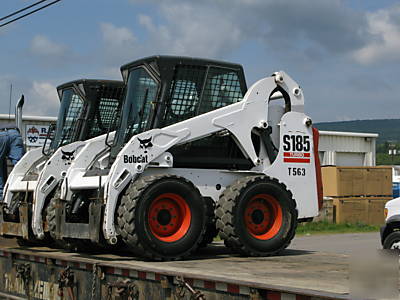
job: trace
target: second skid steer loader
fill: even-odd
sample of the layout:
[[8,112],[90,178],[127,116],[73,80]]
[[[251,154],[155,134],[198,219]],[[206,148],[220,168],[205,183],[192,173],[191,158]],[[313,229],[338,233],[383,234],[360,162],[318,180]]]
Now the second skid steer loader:
[[[88,142],[85,147],[75,159],[64,179],[67,189],[63,193],[60,205],[50,202],[47,215],[56,215],[56,217],[48,220],[47,224],[51,227],[53,238],[69,240],[69,244],[75,244],[82,248],[85,242],[92,241],[98,243],[102,241],[101,224],[103,186],[108,177],[110,168],[118,153],[133,135],[154,128],[176,123],[203,113],[241,100],[247,89],[242,67],[236,64],[224,62],[183,57],[163,56],[152,56],[135,61],[122,67],[121,70],[127,85],[127,90],[124,101],[120,125],[117,129],[115,141],[110,149],[99,141]],[[159,119],[160,112],[182,104],[186,105],[187,109],[183,108],[164,120]],[[33,230],[39,236],[44,233],[41,227],[42,212],[38,210],[33,213],[37,222],[33,224]],[[232,149],[232,155],[238,158],[236,164],[248,163],[245,159],[241,160],[239,149]],[[208,103],[199,110],[191,106],[210,97],[214,100],[205,100]],[[209,215],[213,215],[214,205],[212,199],[206,199]],[[208,236],[211,240],[216,234],[215,226],[211,223]],[[199,152],[206,148],[200,144],[191,146]],[[226,144],[233,144],[227,138],[221,137],[217,141],[222,141]],[[152,141],[141,140],[143,147],[148,147]],[[183,167],[186,163],[184,159],[180,163]]]
[[[106,133],[115,122],[116,113],[121,109],[120,105],[124,88],[122,81],[82,79],[66,83],[57,88],[60,100],[60,107],[56,127],[50,130],[44,146],[30,151],[20,160],[11,173],[4,189],[4,200],[0,208],[0,234],[6,237],[18,237],[20,243],[26,243],[34,238],[31,228],[32,205],[35,205],[36,197],[43,197],[46,202],[46,197],[50,195],[79,151],[82,143],[76,141],[83,141]],[[51,178],[45,177],[49,169],[53,170],[54,168],[58,169]],[[39,195],[34,193],[38,184],[41,188]],[[47,180],[42,183],[42,179]]]

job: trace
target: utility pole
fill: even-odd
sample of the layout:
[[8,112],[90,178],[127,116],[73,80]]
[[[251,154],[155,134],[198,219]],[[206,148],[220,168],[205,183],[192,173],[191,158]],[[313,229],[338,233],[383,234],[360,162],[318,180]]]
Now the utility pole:
[[394,157],[397,153],[396,149],[396,145],[395,141],[388,141],[389,143],[388,147],[389,149],[389,155],[391,156],[392,166],[394,163]]

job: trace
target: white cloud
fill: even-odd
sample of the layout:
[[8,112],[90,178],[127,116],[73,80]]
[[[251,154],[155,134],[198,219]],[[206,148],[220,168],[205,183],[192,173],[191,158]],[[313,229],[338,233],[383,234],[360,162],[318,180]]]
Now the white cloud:
[[136,40],[136,39],[132,32],[126,27],[118,27],[110,23],[101,23],[100,26],[104,41],[108,42],[108,43],[117,45],[118,46],[125,46],[133,44]]
[[147,15],[140,14],[138,20],[139,18],[139,24],[141,25],[150,32],[153,33],[155,33],[157,29],[157,28],[153,23],[152,18]]
[[138,51],[137,39],[134,34],[129,28],[125,27],[119,27],[113,24],[109,23],[101,23],[100,28],[105,48],[105,55],[104,59],[114,66],[116,65],[120,65],[129,61],[132,60],[133,55]]
[[131,30],[126,27],[118,27],[110,23],[101,23],[100,25],[104,41],[108,43],[117,47],[129,47],[135,44],[136,38],[132,32]]
[[55,115],[58,110],[59,106],[59,100],[56,88],[52,83],[45,81],[33,81],[31,88],[27,91],[26,96],[25,114],[42,115]]
[[26,115],[45,115],[56,116],[59,106],[59,101],[55,86],[50,81],[44,80],[30,80],[30,79],[13,75],[4,75],[0,74],[0,100],[0,113],[8,113],[9,109],[10,83],[12,86],[12,94],[11,113],[14,113],[15,104],[23,93],[25,97],[25,102],[23,114]]
[[50,40],[50,39],[43,35],[36,35],[32,40],[31,42],[30,49],[33,54],[46,57],[61,57],[65,56],[67,52],[67,48],[63,45],[54,42]]
[[122,80],[121,71],[120,73],[120,68],[116,67],[110,67],[108,68],[103,68],[105,69],[101,70],[101,74],[105,76],[108,79],[118,80]]
[[145,42],[147,51],[180,55],[185,55],[209,57],[219,57],[232,51],[238,47],[244,38],[242,31],[234,15],[222,15],[220,10],[215,9],[214,5],[204,6],[199,3],[187,3],[179,1],[173,1],[166,3],[164,2],[160,3],[160,11],[165,19],[164,23],[156,25],[151,17],[147,15],[139,15],[139,23],[148,33],[148,41]]
[[375,39],[371,40],[366,46],[354,52],[354,56],[357,61],[363,64],[367,64],[385,61],[400,61],[400,5],[395,6],[391,7],[367,14],[368,25],[368,29],[371,34],[375,36]]
[[138,16],[139,24],[148,31],[149,37],[146,43],[148,49],[174,54],[190,55],[212,57],[225,57],[247,43],[254,41],[263,43],[268,50],[283,56],[295,54],[299,52],[307,52],[310,59],[315,60],[313,53],[324,51],[337,55],[344,53],[349,53],[365,45],[365,41],[369,38],[369,33],[364,30],[367,23],[366,16],[347,7],[341,0],[321,0],[317,1],[303,0],[292,1],[288,0],[277,1],[269,0],[222,0],[218,1],[206,0],[202,1],[178,0],[159,1],[155,0],[129,0],[133,4],[152,4],[157,10],[159,17],[156,24],[152,17],[143,14]]

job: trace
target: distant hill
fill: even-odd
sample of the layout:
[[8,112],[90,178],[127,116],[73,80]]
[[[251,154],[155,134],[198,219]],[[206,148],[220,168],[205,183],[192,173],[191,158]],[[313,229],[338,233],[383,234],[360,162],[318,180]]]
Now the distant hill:
[[377,141],[377,145],[383,143],[389,140],[400,142],[400,119],[378,119],[374,120],[358,120],[352,121],[330,122],[326,122],[313,124],[320,130],[329,131],[344,131],[353,132],[374,133],[378,133],[379,137]]

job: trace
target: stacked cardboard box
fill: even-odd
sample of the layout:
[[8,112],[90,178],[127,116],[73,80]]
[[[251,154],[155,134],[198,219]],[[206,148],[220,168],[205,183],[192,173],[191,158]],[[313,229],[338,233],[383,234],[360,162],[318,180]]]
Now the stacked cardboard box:
[[384,206],[386,202],[392,199],[392,172],[391,167],[330,167],[322,167],[322,174],[324,193],[324,207],[320,214],[319,220],[326,220],[337,223],[363,223],[373,225],[384,224]]

